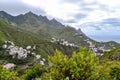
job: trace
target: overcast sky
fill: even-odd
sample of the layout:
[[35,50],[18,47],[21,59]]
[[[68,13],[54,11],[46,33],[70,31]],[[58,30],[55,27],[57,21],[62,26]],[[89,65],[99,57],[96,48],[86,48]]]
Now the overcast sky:
[[13,15],[23,14],[29,11],[31,11],[39,15],[45,15],[49,17],[50,18],[55,18],[61,22],[65,24],[70,25],[75,28],[81,28],[83,32],[85,32],[88,36],[95,35],[100,35],[100,36],[104,34],[104,36],[111,36],[116,35],[120,36],[120,0],[0,0],[0,10],[3,10]]

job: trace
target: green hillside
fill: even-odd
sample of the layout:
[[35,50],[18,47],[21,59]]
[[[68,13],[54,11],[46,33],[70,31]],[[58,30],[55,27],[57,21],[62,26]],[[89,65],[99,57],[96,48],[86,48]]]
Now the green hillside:
[[102,59],[115,60],[120,60],[120,48],[117,48],[109,52],[104,55],[103,55]]
[[5,41],[9,40],[15,43],[15,45],[25,48],[27,47],[25,46],[34,46],[34,44],[37,48],[34,52],[40,55],[42,55],[40,56],[46,59],[48,56],[49,55],[53,55],[53,54],[56,49],[60,50],[65,53],[67,54],[65,55],[71,56],[71,55],[73,51],[77,51],[79,49],[76,47],[66,46],[59,44],[51,43],[49,39],[45,36],[41,34],[39,34],[39,35],[25,30],[15,27],[11,25],[4,21],[5,20],[0,19],[0,61],[9,62],[16,63],[14,64],[19,64],[19,65],[24,63],[24,65],[33,61],[33,57],[30,57],[30,55],[27,59],[19,61],[18,62],[14,59],[13,59],[9,56],[5,54],[4,53],[4,49],[3,51],[2,46],[4,42]]
[[27,45],[31,44],[32,45],[36,43],[36,42],[45,41],[46,40],[44,36],[40,35],[39,34],[39,38],[37,35],[27,31],[17,28],[11,25],[10,25],[6,22],[1,19],[0,20],[0,32],[1,34],[0,35],[1,39],[0,37],[0,42],[2,42],[6,40],[10,40],[14,42],[18,45],[20,46]]
[[37,15],[31,12],[25,13],[27,14],[22,14],[17,16],[13,16],[3,11],[0,11],[0,17],[12,25],[13,25],[17,27],[28,31],[34,33],[38,35],[42,35],[46,37],[44,38],[49,38],[49,42],[51,38],[62,39],[63,39],[71,43],[74,43],[75,45],[88,47],[91,45],[87,42],[93,43],[91,44],[94,45],[97,47],[104,47],[106,49],[112,49],[116,48],[120,46],[120,44],[117,43],[112,41],[110,42],[97,42],[91,39],[84,34],[80,29],[78,30],[76,30],[76,29],[69,26],[66,26],[62,24],[55,19],[54,18],[50,20],[45,16]]

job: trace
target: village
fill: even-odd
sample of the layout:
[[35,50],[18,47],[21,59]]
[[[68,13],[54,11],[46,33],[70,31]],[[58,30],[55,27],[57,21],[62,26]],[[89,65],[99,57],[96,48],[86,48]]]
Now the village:
[[[38,62],[42,65],[44,65],[46,60],[46,59],[41,56],[40,54],[37,54],[33,51],[36,50],[36,46],[34,45],[35,46],[30,46],[30,45],[25,48],[17,46],[11,41],[5,41],[2,47],[4,49],[4,53],[9,55],[14,59],[15,58],[19,60],[23,60],[27,58],[29,56],[27,55],[32,55],[34,58],[33,62],[37,61]],[[9,69],[9,68],[13,68],[17,66],[16,64],[12,63],[4,63],[3,67]]]
[[[105,45],[98,47],[96,47],[96,46],[93,42],[88,39],[84,41],[86,41],[89,45],[88,48],[93,52],[95,56],[100,57],[105,53],[109,52],[111,50],[109,49],[105,49]],[[78,47],[79,49],[79,46],[73,43],[71,43],[64,39],[60,39],[52,38],[51,41],[53,43],[58,43],[62,45],[74,47]]]

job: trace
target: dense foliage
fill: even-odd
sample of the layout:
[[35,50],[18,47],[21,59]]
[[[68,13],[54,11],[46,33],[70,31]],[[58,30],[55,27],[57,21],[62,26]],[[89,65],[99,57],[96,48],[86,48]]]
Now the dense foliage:
[[53,66],[50,68],[49,68],[45,75],[48,77],[46,78],[52,78],[54,80],[62,80],[68,77],[71,80],[75,80],[80,79],[84,80],[88,79],[92,79],[92,75],[96,68],[96,66],[98,62],[98,61],[91,52],[84,48],[80,49],[80,52],[76,53],[77,52],[74,52],[71,58],[67,58],[69,57],[63,55],[61,52],[57,51],[56,52],[53,57],[49,57],[49,59],[48,59],[51,64],[52,62]]
[[[70,56],[70,58],[64,55],[59,51],[56,51],[54,55],[55,56],[50,56],[48,59],[49,63],[52,63],[53,64],[52,67],[46,69],[48,70],[44,73],[43,78],[47,79],[60,80],[67,80],[65,79],[74,80],[102,80],[107,79],[105,80],[110,80],[114,79],[109,75],[111,74],[109,74],[111,69],[110,68],[112,67],[108,66],[110,64],[100,64],[98,58],[94,57],[93,53],[85,48],[81,48],[79,52],[76,53],[75,51],[72,56],[71,58]],[[111,64],[113,64],[112,62]]]

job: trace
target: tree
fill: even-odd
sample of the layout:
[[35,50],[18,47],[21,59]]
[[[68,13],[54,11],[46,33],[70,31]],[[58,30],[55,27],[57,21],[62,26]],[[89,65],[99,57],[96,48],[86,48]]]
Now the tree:
[[91,51],[86,49],[87,48],[80,48],[79,52],[74,52],[72,56],[72,57],[69,58],[61,53],[60,51],[56,50],[55,54],[53,56],[49,56],[48,59],[49,62],[53,64],[53,66],[49,68],[48,68],[43,77],[43,78],[47,79],[58,80],[67,80],[65,79],[74,80],[84,80],[97,79],[98,76],[97,75],[98,72],[96,71],[97,69],[98,59],[94,57],[94,55]]

